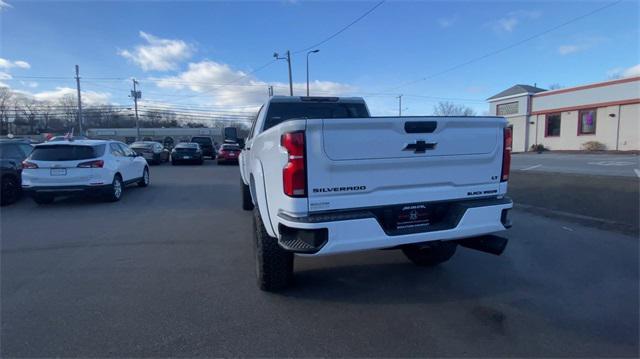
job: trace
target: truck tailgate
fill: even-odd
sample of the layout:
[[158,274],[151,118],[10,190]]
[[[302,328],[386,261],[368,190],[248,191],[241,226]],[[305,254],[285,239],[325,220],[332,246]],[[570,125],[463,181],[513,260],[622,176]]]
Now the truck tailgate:
[[375,117],[368,118],[307,120],[307,169],[310,212],[380,206],[407,203],[418,203],[489,196],[498,193],[502,163],[502,131],[507,122],[501,117]]

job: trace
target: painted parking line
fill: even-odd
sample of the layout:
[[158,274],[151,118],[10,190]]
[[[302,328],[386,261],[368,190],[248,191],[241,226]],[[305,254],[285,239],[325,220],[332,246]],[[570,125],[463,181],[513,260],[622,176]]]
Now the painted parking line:
[[634,169],[635,174],[636,172],[637,177],[639,177],[640,179],[640,170],[638,169]]
[[524,168],[519,171],[525,171],[537,168],[542,166],[543,165],[539,164],[537,165],[536,165]]

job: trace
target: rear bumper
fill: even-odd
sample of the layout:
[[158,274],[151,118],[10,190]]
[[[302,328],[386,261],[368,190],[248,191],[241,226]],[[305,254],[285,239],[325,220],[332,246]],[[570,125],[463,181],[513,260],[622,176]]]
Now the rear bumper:
[[22,187],[24,193],[28,195],[38,194],[61,195],[86,194],[99,194],[108,193],[110,190],[110,185],[97,185],[93,186],[85,185],[74,185],[72,186],[48,186]]
[[337,212],[300,217],[292,217],[282,213],[278,214],[279,244],[284,248],[299,253],[318,255],[325,255],[373,249],[389,248],[407,244],[441,240],[454,240],[480,236],[505,230],[511,226],[507,213],[513,206],[513,202],[508,198],[498,198],[455,202],[457,206],[461,206],[456,218],[451,218],[451,225],[443,226],[434,225],[432,229],[414,233],[391,233],[385,230],[373,211],[367,209]]

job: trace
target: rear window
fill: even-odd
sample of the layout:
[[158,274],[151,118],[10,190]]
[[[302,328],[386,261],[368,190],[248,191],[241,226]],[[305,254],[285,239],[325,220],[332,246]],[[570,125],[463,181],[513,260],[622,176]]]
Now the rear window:
[[197,143],[201,145],[207,145],[211,146],[212,145],[212,141],[210,138],[206,137],[194,137],[191,142]]
[[342,118],[365,118],[370,116],[364,104],[360,103],[276,103],[269,104],[268,111],[263,131],[277,125],[284,121],[292,119]]
[[197,144],[189,143],[180,143],[175,147],[176,149],[183,148],[191,149],[195,149],[199,146]]
[[134,143],[129,146],[132,148],[152,148],[153,144],[149,143]]
[[31,160],[44,161],[69,161],[90,159],[100,157],[104,154],[105,148],[105,144],[98,145],[91,146],[83,145],[52,145],[36,146],[29,157]]
[[225,150],[233,150],[235,151],[240,150],[239,146],[235,145],[222,145],[222,149]]

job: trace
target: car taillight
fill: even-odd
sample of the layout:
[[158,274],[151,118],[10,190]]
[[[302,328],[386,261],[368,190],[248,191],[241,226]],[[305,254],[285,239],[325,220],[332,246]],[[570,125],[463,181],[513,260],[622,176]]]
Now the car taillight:
[[281,136],[281,146],[287,150],[288,156],[288,161],[283,170],[283,184],[284,192],[287,196],[294,197],[306,197],[306,184],[305,153],[305,135],[303,131],[299,131],[297,132],[286,133]]
[[511,156],[512,146],[512,128],[506,127],[504,130],[503,156],[502,167],[501,181],[508,181],[509,177],[510,169]]
[[77,165],[77,167],[82,168],[103,168],[104,164],[104,161],[102,160],[93,160],[95,161],[91,161],[83,162]]
[[25,161],[22,162],[23,169],[37,169],[38,167],[38,165],[36,164],[25,160]]

